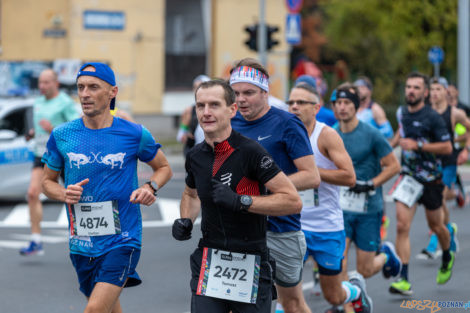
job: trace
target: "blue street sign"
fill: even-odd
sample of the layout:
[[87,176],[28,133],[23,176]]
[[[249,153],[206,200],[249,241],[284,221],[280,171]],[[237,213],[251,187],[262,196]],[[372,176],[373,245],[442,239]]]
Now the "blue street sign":
[[301,19],[300,14],[288,14],[286,17],[286,25],[285,30],[286,28],[285,34],[287,43],[293,45],[299,44],[301,41]]
[[105,11],[87,10],[83,12],[83,24],[85,29],[115,30],[124,30],[126,21],[125,17],[125,13],[120,11]]
[[303,3],[303,0],[287,0],[285,1],[289,12],[292,13],[299,13]]
[[439,64],[443,62],[444,58],[444,52],[442,48],[438,46],[434,46],[430,48],[428,52],[428,57],[429,61],[433,64]]

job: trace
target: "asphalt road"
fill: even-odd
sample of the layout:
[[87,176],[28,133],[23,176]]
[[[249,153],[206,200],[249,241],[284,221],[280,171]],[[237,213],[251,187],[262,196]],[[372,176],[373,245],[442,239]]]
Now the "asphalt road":
[[[62,204],[46,202],[43,233],[46,252],[42,257],[21,257],[18,252],[19,247],[27,242],[29,232],[27,219],[24,214],[25,204],[17,203],[0,203],[0,313],[52,313],[83,312],[86,300],[79,291],[76,276],[68,255],[67,230],[62,217]],[[184,171],[181,157],[171,157],[170,160],[176,176],[160,191],[158,203],[150,207],[142,207],[144,222],[143,247],[138,271],[143,281],[142,285],[124,290],[121,297],[121,302],[124,312],[154,313],[159,312],[177,313],[190,312],[189,270],[189,256],[196,246],[200,233],[197,226],[193,234],[193,238],[186,242],[177,242],[171,236],[171,224],[178,211],[178,200],[184,187]],[[460,301],[466,304],[470,299],[470,241],[470,229],[467,225],[470,220],[470,205],[460,210],[451,202],[451,217],[459,226],[460,251],[457,256],[452,279],[445,286],[436,286],[435,279],[440,261],[422,261],[415,259],[415,255],[425,246],[428,237],[423,208],[419,208],[413,223],[411,235],[412,258],[410,262],[410,278],[414,291],[413,297],[407,298],[389,294],[388,287],[391,281],[384,280],[380,273],[367,280],[367,289],[374,302],[374,312],[409,312],[421,310],[425,312],[465,312],[465,308],[437,308],[431,309],[418,306],[416,301]],[[304,270],[304,293],[308,303],[313,312],[323,312],[329,306],[321,296],[311,294],[312,278],[311,266],[308,262]],[[393,241],[395,236],[395,212],[393,203],[387,201],[386,205],[391,221],[388,238]],[[350,253],[349,269],[354,269],[354,249]],[[141,166],[141,181],[147,178],[148,170]],[[463,178],[468,185],[470,181],[470,171],[464,171]],[[390,187],[388,183],[385,191]]]

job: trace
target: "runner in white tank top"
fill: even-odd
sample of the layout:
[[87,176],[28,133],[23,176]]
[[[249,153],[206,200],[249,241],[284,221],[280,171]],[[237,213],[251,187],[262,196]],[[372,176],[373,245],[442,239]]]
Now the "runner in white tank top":
[[[304,205],[301,214],[301,221],[302,229],[313,232],[327,232],[340,231],[344,229],[343,214],[339,204],[339,186],[322,181],[317,191],[318,200],[316,204],[310,205]],[[322,154],[318,147],[318,139],[326,124],[316,121],[313,132],[310,136],[310,140],[317,167],[327,170],[337,170],[338,168],[335,163]]]
[[303,209],[301,215],[301,222],[307,244],[307,253],[305,259],[311,255],[318,264],[319,279],[325,299],[333,305],[339,305],[350,302],[356,302],[366,312],[371,312],[365,308],[359,303],[365,303],[370,309],[370,300],[365,291],[362,276],[352,277],[350,281],[342,281],[342,260],[345,247],[345,236],[342,213],[339,204],[339,195],[338,186],[354,186],[356,182],[355,174],[352,162],[339,135],[336,131],[322,123],[316,121],[315,116],[320,108],[318,95],[315,89],[307,84],[302,83],[295,86],[292,90],[288,102],[289,112],[293,113],[301,119],[305,126],[309,135],[314,155],[320,175],[322,181],[316,193],[312,190],[302,191]]

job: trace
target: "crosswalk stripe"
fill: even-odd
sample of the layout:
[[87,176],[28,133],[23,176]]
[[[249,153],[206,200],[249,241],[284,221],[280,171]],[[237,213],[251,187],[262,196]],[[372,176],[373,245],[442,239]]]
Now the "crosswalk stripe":
[[6,226],[29,226],[30,222],[29,217],[29,208],[27,204],[17,204],[11,211],[9,215],[5,218],[2,224]]
[[67,227],[68,226],[67,209],[66,205],[64,204],[62,207],[59,217],[57,220],[57,223],[58,225]]
[[179,206],[180,202],[179,200],[171,199],[158,199],[157,201],[162,217],[162,221],[164,224],[171,225],[173,224],[174,220],[180,217],[180,211]]
[[[41,234],[41,241],[45,243],[55,243],[68,242],[69,239],[67,235],[59,236],[53,236]],[[31,239],[31,235],[27,234],[11,234],[10,237],[21,240],[29,240]]]
[[29,242],[30,241],[23,241],[5,240],[0,240],[0,247],[3,248],[8,248],[19,249],[27,246]]
[[[157,201],[157,205],[156,209],[160,211],[161,220],[143,220],[143,227],[163,227],[172,225],[175,219],[180,217],[179,204],[181,200],[166,198],[159,198]],[[0,222],[0,227],[23,228],[30,226],[29,211],[28,205],[25,202],[14,206],[4,220]],[[56,220],[45,221],[41,221],[41,228],[68,228],[68,219],[67,217],[68,211],[64,203],[61,208]]]

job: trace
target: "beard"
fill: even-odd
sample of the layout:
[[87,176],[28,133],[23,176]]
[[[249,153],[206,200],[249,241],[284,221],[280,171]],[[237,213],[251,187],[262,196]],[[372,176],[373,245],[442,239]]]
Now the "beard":
[[405,100],[406,104],[413,107],[417,106],[423,99],[424,98],[416,98],[414,99],[406,97]]

